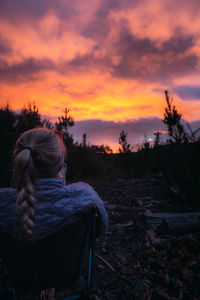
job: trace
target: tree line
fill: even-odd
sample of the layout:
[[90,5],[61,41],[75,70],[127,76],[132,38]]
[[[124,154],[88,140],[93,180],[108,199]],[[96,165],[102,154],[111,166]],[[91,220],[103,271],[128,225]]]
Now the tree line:
[[173,99],[166,90],[165,93],[166,106],[164,111],[163,122],[167,127],[168,137],[165,142],[161,142],[161,133],[158,131],[154,133],[154,142],[150,144],[146,136],[142,145],[135,151],[134,147],[128,143],[127,139],[128,133],[122,130],[119,135],[119,153],[113,153],[111,148],[107,145],[88,145],[86,133],[84,133],[82,143],[75,142],[73,137],[69,132],[69,128],[73,126],[75,121],[67,107],[63,110],[63,116],[59,116],[55,124],[46,119],[42,119],[38,108],[35,103],[30,103],[26,106],[18,113],[14,112],[8,104],[4,106],[0,107],[0,138],[1,142],[0,151],[0,187],[10,187],[13,169],[12,154],[15,143],[20,134],[27,130],[38,127],[44,127],[57,130],[62,131],[64,143],[67,148],[67,182],[82,180],[95,177],[103,180],[110,181],[120,178],[131,178],[160,173],[164,176],[168,184],[170,197],[173,197],[177,201],[183,202],[194,208],[200,207],[199,195],[200,193],[200,160],[199,156],[200,150],[200,129],[193,131],[188,123],[183,124],[182,115],[173,104]]
[[[166,140],[165,144],[179,144],[194,143],[199,142],[200,138],[200,128],[193,130],[187,121],[185,127],[182,120],[182,114],[178,112],[176,107],[173,103],[173,98],[169,96],[168,90],[165,90],[166,107],[164,113],[163,120],[162,118],[163,123],[167,126],[168,136],[167,140]],[[122,130],[120,133],[119,142],[120,146],[119,151],[121,153],[125,153],[133,151],[134,147],[129,144],[127,140],[128,133]],[[161,137],[162,133],[158,131],[153,133],[155,138],[154,140],[153,147],[158,147],[161,143]],[[144,136],[144,143],[140,146],[145,149],[150,148],[150,144],[146,136]]]

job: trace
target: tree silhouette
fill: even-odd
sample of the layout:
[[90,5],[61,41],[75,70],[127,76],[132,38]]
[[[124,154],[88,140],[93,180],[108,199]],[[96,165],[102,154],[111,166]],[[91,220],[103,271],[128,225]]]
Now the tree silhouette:
[[82,144],[85,149],[86,146],[86,140],[87,136],[85,132],[83,135],[83,143]]
[[[4,106],[0,107],[0,133],[1,139],[3,135],[7,135],[9,133],[13,132],[13,128],[16,121],[16,115],[11,109],[8,103]],[[1,141],[2,143],[2,140]]]
[[122,130],[120,133],[119,142],[119,143],[121,146],[121,148],[119,148],[119,152],[122,153],[126,153],[131,152],[131,147],[129,143],[128,145],[127,138],[128,133],[127,133]]
[[15,125],[16,135],[17,137],[22,133],[25,131],[42,126],[41,116],[40,116],[38,107],[36,106],[35,102],[31,103],[27,103],[29,104],[23,108],[17,118],[16,124]]
[[73,126],[74,126],[74,118],[70,115],[68,115],[68,114],[70,110],[66,108],[65,108],[63,112],[64,112],[64,116],[60,117],[58,117],[59,122],[57,122],[55,123],[57,130],[62,131],[68,131],[69,128]]
[[104,145],[105,144],[101,145],[91,145],[90,149],[91,148],[96,154],[112,154],[113,152],[110,146],[108,145]]
[[46,118],[42,120],[42,125],[43,127],[48,129],[53,130],[54,128],[53,124],[51,123],[49,119]]
[[145,134],[144,137],[144,141],[142,145],[142,148],[141,149],[145,150],[149,150],[150,148],[150,143],[148,138]]
[[155,139],[154,142],[154,147],[158,147],[160,144],[160,138],[162,134],[161,132],[157,131],[158,132],[154,132]]
[[58,122],[55,123],[56,129],[60,131],[62,131],[63,135],[63,140],[66,146],[69,147],[73,145],[73,136],[69,134],[69,131],[68,131],[70,127],[74,126],[74,118],[70,115],[69,114],[70,109],[65,108],[64,111],[64,116],[58,117]]
[[169,141],[172,143],[184,143],[188,141],[188,135],[185,130],[183,125],[181,124],[181,120],[182,114],[178,113],[178,112],[175,106],[172,106],[173,98],[170,98],[168,94],[168,92],[166,89],[165,94],[167,105],[167,106],[165,109],[164,117],[163,121],[167,126],[168,127]]
[[0,107],[0,139],[1,143],[0,148],[0,187],[4,187],[9,185],[12,171],[12,155],[13,147],[15,140],[15,133],[14,126],[16,123],[16,114],[13,112],[8,104],[4,106]]
[[200,141],[200,137],[199,132],[200,134],[200,128],[197,128],[197,129],[193,131],[189,123],[186,123],[187,127],[189,131],[189,137],[188,137],[190,142],[195,143]]

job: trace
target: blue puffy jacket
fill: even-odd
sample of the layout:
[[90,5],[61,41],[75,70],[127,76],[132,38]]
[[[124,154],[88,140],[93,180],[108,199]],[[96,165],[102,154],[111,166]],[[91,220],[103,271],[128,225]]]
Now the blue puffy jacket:
[[[96,204],[99,210],[101,218],[101,233],[105,232],[108,226],[108,217],[103,203],[99,196],[89,184],[81,182],[65,185],[64,179],[60,178],[41,178],[36,180],[35,187],[35,196],[36,200],[35,207],[35,222],[34,239],[39,239],[46,236],[55,231],[58,226],[66,220],[68,216],[75,213],[87,205],[92,203]],[[0,227],[6,231],[14,235],[18,233],[18,228],[17,224],[18,216],[16,208],[17,191],[15,189],[7,188],[2,188],[0,191]]]

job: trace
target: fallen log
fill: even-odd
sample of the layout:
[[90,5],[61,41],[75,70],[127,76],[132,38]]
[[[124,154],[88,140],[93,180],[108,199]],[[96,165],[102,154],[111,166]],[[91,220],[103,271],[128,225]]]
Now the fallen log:
[[200,212],[186,213],[171,213],[161,212],[159,213],[145,213],[145,218],[149,229],[152,229],[155,233],[160,234],[186,234],[198,232],[200,231]]

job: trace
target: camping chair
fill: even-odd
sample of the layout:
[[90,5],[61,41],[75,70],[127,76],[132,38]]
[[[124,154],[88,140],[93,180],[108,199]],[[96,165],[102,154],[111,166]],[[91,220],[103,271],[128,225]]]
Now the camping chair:
[[97,214],[98,211],[96,206],[92,204],[81,210],[76,214],[68,218],[67,223],[59,227],[57,231],[49,236],[31,243],[27,243],[18,239],[12,237],[0,230],[0,255],[4,261],[6,266],[13,290],[13,299],[16,300],[25,298],[25,295],[55,287],[64,287],[68,288],[75,284],[80,277],[85,263],[87,259],[87,252],[89,257],[88,275],[87,282],[82,290],[80,290],[77,294],[70,297],[62,298],[62,300],[81,299],[88,299],[93,270],[94,247],[96,236],[96,221],[98,221]]

